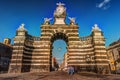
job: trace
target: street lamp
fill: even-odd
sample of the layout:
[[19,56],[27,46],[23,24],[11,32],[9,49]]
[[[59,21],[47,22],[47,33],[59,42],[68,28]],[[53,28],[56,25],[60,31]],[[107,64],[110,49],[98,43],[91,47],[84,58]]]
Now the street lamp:
[[116,66],[115,64],[116,68],[116,72],[115,70],[117,76],[118,64],[118,62],[116,60],[115,62]]
[[110,66],[109,70],[110,74],[112,69],[110,68],[115,67],[111,64],[111,62],[112,61],[108,60],[109,64],[109,68]]

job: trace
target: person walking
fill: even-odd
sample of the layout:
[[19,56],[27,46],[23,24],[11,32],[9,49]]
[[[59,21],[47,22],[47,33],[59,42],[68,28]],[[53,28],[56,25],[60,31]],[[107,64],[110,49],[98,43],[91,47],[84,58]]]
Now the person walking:
[[73,75],[75,71],[74,72],[74,67],[71,66],[71,75]]
[[68,73],[69,75],[73,75],[74,73],[74,67],[70,66],[68,68]]
[[71,70],[69,65],[68,68],[68,74],[71,74]]

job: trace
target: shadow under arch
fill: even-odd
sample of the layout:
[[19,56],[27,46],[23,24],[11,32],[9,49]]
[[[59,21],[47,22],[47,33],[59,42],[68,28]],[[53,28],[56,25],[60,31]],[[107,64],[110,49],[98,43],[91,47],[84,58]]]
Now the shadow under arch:
[[70,45],[68,43],[68,36],[65,34],[61,32],[57,33],[56,33],[53,35],[52,36],[50,42],[51,40],[50,51],[50,71],[53,71],[52,66],[52,52],[53,46],[52,46],[54,42],[55,41],[60,39],[64,41],[66,41],[64,42],[68,45],[66,46]]

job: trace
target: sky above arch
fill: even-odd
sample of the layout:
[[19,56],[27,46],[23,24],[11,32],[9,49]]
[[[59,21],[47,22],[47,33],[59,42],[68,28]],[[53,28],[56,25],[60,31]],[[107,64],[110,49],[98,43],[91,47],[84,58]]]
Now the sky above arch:
[[[120,30],[119,32],[120,26],[120,4],[120,0],[0,0],[0,42],[3,42],[4,37],[5,38],[9,38],[13,39],[15,35],[17,29],[21,23],[25,23],[25,27],[31,35],[36,36],[40,36],[41,31],[40,29],[40,25],[44,22],[44,18],[48,17],[49,18],[54,18],[53,15],[54,11],[56,7],[56,3],[61,2],[63,2],[64,3],[66,8],[67,8],[67,17],[74,17],[76,18],[76,23],[78,23],[79,27],[79,35],[82,36],[86,36],[90,35],[91,31],[92,28],[94,24],[98,24],[98,25],[102,30],[106,39],[106,46],[107,46],[112,42],[118,40],[120,37]],[[69,23],[69,22],[68,18],[66,18],[66,22]],[[52,20],[51,24],[53,22]]]

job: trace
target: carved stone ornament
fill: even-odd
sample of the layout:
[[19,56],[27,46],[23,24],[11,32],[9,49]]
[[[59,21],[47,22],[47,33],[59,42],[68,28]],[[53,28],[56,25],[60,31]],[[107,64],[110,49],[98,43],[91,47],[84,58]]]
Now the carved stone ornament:
[[28,31],[24,28],[25,24],[23,23],[19,26],[18,31]]
[[93,28],[92,26],[92,31],[101,31],[101,30],[96,23]]
[[50,24],[50,20],[53,18],[44,18],[44,24]]
[[57,18],[65,18],[66,16],[66,8],[63,6],[66,4],[64,4],[60,2],[56,4],[59,6],[57,7],[54,13],[54,16]]
[[68,17],[70,20],[70,24],[75,24],[75,18],[69,17]]

